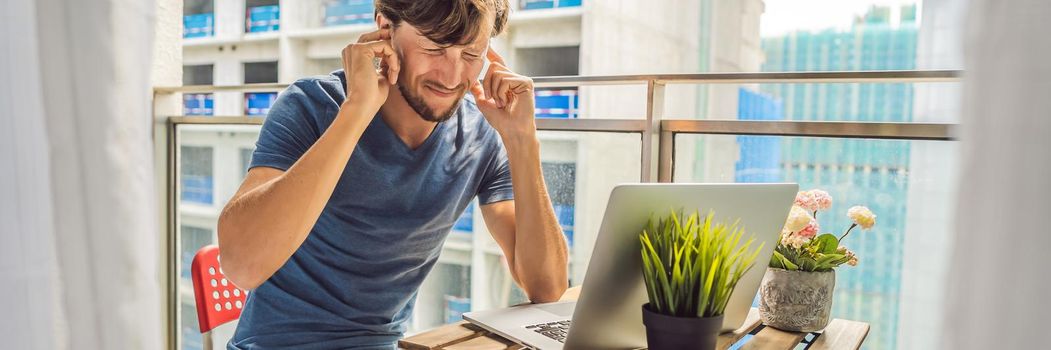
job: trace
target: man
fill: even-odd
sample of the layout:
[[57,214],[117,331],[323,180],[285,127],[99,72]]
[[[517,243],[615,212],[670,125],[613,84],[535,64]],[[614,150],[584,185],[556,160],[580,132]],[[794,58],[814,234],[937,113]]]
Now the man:
[[[500,56],[488,48],[489,38],[500,33],[507,22],[508,0],[376,0],[376,30],[343,49],[343,70],[323,78],[297,80],[279,97],[263,125],[248,175],[219,218],[219,240],[222,266],[229,279],[241,288],[252,289],[229,348],[394,348],[405,329],[419,285],[435,263],[447,233],[471,200],[477,196],[485,223],[505,255],[511,275],[533,302],[555,302],[567,287],[567,249],[542,178],[539,143],[534,122],[534,88],[531,80],[508,70]],[[491,61],[491,67],[479,83],[484,57]]]

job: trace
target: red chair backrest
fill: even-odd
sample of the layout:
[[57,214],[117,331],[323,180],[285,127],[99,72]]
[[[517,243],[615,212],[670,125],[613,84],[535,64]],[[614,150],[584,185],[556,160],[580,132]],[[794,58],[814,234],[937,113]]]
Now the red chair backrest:
[[222,324],[239,318],[240,314],[245,302],[247,292],[236,287],[233,283],[226,279],[220,266],[219,248],[215,245],[208,245],[200,249],[193,258],[191,265],[191,274],[198,318],[201,333],[205,333]]

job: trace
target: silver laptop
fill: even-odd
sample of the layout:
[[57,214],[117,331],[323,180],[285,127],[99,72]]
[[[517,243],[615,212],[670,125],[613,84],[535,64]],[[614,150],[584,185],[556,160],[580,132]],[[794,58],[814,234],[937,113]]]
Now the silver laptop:
[[646,339],[641,308],[648,301],[642,276],[638,235],[652,214],[667,215],[672,209],[690,212],[698,209],[703,216],[710,210],[715,212],[715,220],[728,221],[739,219],[746,236],[754,236],[757,244],[764,244],[753,268],[740,280],[725,309],[723,331],[733,331],[743,325],[798,189],[798,184],[682,184],[653,183],[649,184],[622,184],[612,190],[578,301],[523,305],[501,309],[464,313],[464,319],[522,345],[536,349],[632,349],[646,347]]

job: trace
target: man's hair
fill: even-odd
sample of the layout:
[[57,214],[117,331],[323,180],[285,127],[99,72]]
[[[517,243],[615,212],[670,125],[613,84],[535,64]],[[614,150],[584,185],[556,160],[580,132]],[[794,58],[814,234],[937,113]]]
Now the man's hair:
[[495,36],[501,33],[507,22],[509,7],[508,0],[375,0],[376,12],[387,18],[395,28],[404,21],[417,28],[421,34],[437,44],[445,46],[464,45],[473,42],[482,31],[482,21],[491,16],[495,21],[490,36]]

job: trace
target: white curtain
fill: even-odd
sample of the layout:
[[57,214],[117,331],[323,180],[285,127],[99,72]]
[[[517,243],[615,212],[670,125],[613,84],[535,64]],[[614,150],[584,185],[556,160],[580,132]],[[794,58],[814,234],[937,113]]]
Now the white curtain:
[[965,59],[966,73],[963,104],[961,185],[955,230],[957,238],[952,263],[944,325],[943,349],[1049,349],[1046,332],[1051,294],[1051,200],[1051,21],[1051,2],[1044,0],[972,0]]
[[160,278],[157,274],[158,239],[153,192],[149,75],[154,1],[110,0],[3,0],[0,4],[0,160],[0,342],[5,349],[157,349],[162,347]]

